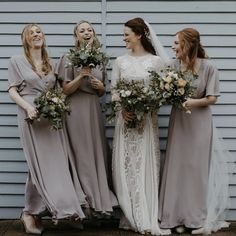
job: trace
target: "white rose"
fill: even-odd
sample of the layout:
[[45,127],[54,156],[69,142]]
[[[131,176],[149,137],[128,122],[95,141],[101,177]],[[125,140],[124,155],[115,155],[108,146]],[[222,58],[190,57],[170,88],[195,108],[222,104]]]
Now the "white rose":
[[52,98],[52,100],[54,103],[58,103],[59,101],[60,100],[56,97]]
[[131,95],[131,91],[127,90],[126,92],[125,90],[125,93],[127,97]]
[[115,93],[115,94],[112,95],[111,100],[114,102],[119,102],[120,100],[120,96],[119,95]]
[[121,90],[120,93],[121,97],[126,97],[125,91],[123,90]]
[[146,86],[144,89],[143,87],[143,92],[146,93],[148,92],[148,88]]

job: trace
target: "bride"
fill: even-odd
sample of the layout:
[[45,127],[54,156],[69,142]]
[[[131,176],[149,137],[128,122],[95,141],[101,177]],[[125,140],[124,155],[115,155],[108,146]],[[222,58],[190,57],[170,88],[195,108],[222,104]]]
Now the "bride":
[[[160,230],[158,223],[158,193],[160,169],[160,152],[159,148],[157,114],[148,114],[145,120],[142,132],[134,128],[129,129],[125,127],[125,123],[135,118],[133,113],[124,110],[117,114],[114,139],[113,158],[113,175],[114,185],[121,209],[124,213],[124,217],[121,219],[120,228],[130,229],[142,233],[150,233],[154,235],[170,234],[170,230]],[[158,71],[159,68],[163,66],[163,61],[166,61],[167,57],[163,49],[158,47],[159,41],[151,30],[150,25],[141,18],[135,18],[126,22],[124,26],[124,41],[126,44],[126,48],[131,50],[126,54],[117,58],[113,66],[111,86],[114,87],[119,79],[125,79],[129,81],[134,80],[144,80],[146,85],[149,81],[149,75],[148,71],[153,70]],[[158,43],[154,43],[154,38]]]

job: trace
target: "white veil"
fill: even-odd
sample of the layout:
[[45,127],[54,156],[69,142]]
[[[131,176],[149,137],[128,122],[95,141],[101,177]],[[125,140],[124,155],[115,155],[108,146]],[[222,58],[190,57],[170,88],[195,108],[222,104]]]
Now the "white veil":
[[229,198],[228,188],[229,184],[229,179],[228,162],[233,160],[230,153],[224,146],[224,142],[218,133],[218,129],[213,126],[212,157],[211,161],[209,177],[208,186],[207,209],[207,216],[203,230],[203,234],[210,234],[211,232],[215,232],[222,228],[230,226],[228,225],[230,224],[224,221],[226,217],[225,214],[225,210],[226,210]]
[[[229,197],[228,189],[229,181],[229,174],[227,161],[232,160],[231,154],[224,146],[224,142],[218,133],[217,128],[213,125],[213,129],[212,152],[212,157],[210,165],[208,185],[207,206],[207,214],[205,222],[203,228],[199,229],[194,233],[206,234],[210,234],[211,232],[215,232],[224,227],[228,227],[229,223],[225,222],[225,210],[227,209],[227,205]],[[164,48],[158,38],[155,32],[149,23],[145,21],[150,33],[150,39],[153,46],[156,52],[162,59],[166,64],[170,59]]]
[[170,59],[164,48],[162,44],[156,35],[155,31],[153,29],[149,23],[145,21],[145,23],[147,26],[149,30],[150,35],[150,39],[153,46],[158,56],[160,56],[164,63],[167,63]]

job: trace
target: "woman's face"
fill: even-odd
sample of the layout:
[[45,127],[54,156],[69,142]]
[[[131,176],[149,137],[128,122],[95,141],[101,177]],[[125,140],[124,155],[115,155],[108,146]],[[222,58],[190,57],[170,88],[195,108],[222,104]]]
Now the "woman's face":
[[176,35],[175,38],[172,48],[175,53],[177,59],[182,59],[183,53],[182,49],[181,49],[178,35]]
[[91,25],[85,22],[83,23],[81,23],[77,28],[76,34],[77,38],[80,43],[87,41],[87,42],[92,43],[95,35],[94,36],[94,32],[93,29]]
[[136,35],[132,30],[132,29],[126,26],[124,28],[124,38],[123,40],[126,44],[126,48],[129,49],[134,49],[136,45],[140,43],[141,36],[140,35]]
[[27,37],[27,41],[30,47],[34,49],[40,49],[43,45],[44,39],[44,35],[40,28],[36,26],[32,26],[29,30]]

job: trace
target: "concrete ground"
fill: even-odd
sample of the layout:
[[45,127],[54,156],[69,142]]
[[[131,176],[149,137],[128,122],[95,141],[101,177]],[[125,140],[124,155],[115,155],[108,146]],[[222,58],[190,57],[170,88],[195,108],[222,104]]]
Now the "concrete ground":
[[[44,220],[43,223],[45,229],[42,235],[45,236],[136,236],[141,235],[131,231],[127,231],[118,229],[118,220],[113,220],[88,222],[84,222],[84,228],[85,229],[81,230],[77,223],[73,223],[69,221],[64,220],[59,222],[58,225],[54,225],[50,220]],[[20,220],[0,220],[0,236],[24,236],[31,235],[23,232],[22,226]],[[222,230],[211,235],[220,236],[236,236],[236,222],[232,223],[231,224],[230,228]],[[181,236],[189,236],[192,234],[186,233]],[[172,234],[173,236],[177,236],[177,234]]]

